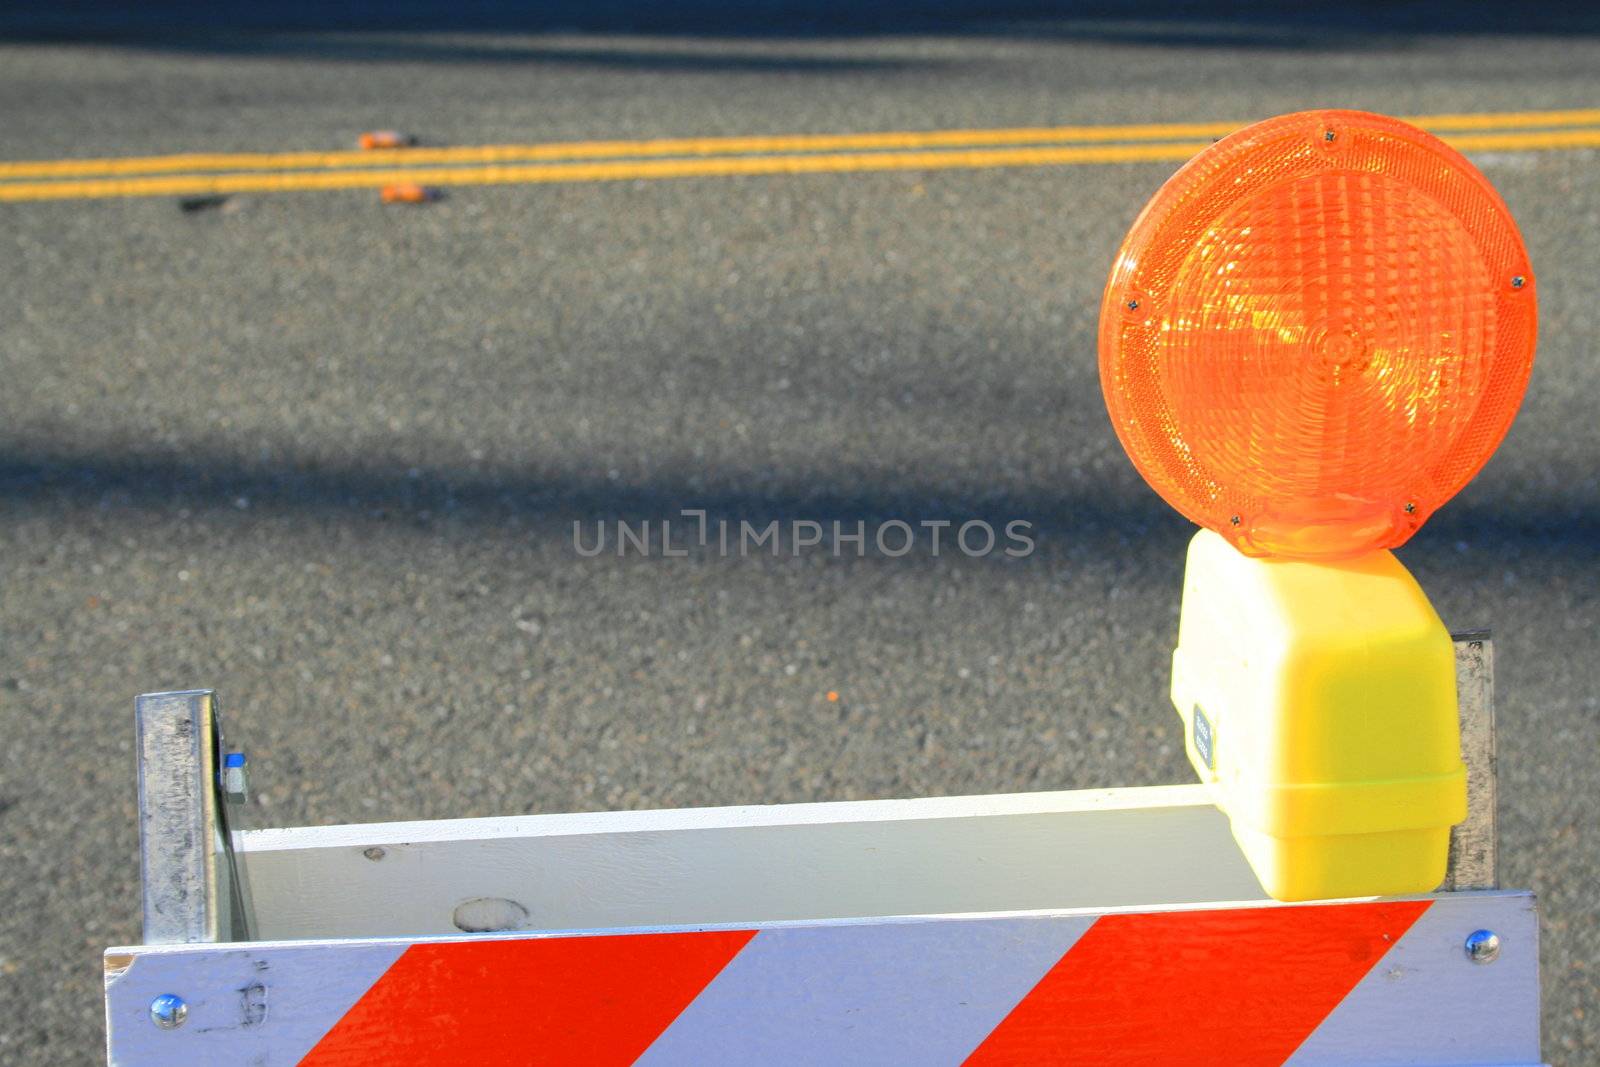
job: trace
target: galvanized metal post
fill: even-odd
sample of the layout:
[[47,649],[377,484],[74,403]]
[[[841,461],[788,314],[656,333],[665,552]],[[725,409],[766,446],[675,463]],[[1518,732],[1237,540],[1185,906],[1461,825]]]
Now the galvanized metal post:
[[1452,830],[1449,849],[1448,873],[1443,889],[1448,890],[1498,889],[1497,855],[1496,736],[1494,708],[1494,662],[1492,638],[1489,630],[1475,630],[1452,634],[1454,641],[1462,756],[1467,768],[1468,790],[1468,818]]
[[139,812],[144,944],[208,943],[249,939],[249,910],[242,897],[243,887],[236,874],[219,781],[222,745],[214,693],[211,689],[144,694],[136,699]]

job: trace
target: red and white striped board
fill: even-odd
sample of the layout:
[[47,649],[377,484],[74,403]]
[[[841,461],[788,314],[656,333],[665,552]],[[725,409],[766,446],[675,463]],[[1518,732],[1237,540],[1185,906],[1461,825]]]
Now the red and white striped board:
[[[1293,1065],[1509,1067],[1539,1063],[1537,924],[1531,895],[1483,892],[1373,901],[799,922],[751,926],[428,938],[186,945],[113,949],[106,954],[108,1060],[120,1067],[438,1065],[1003,1064],[1244,1066]],[[151,1001],[163,993],[181,996],[189,1008],[183,1026],[162,1030],[150,1018]],[[1477,929],[1494,930],[1502,948],[1491,963],[1471,961],[1463,945]]]

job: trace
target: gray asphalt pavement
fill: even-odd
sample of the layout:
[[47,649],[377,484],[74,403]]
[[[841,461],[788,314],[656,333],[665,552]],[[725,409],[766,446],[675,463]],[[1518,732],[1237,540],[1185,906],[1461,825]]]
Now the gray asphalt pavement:
[[[138,691],[214,685],[257,774],[253,826],[1186,782],[1180,728],[1165,695],[1187,524],[1141,484],[1106,423],[1094,361],[1098,298],[1112,254],[1138,208],[1175,167],[1162,164],[464,188],[425,208],[382,207],[372,192],[247,195],[192,213],[165,199],[0,204],[0,1062],[18,1065],[93,1063],[100,1057],[100,949],[138,938],[131,701]],[[380,23],[310,15],[0,15],[0,158],[23,159],[241,149],[345,148],[362,129],[398,127],[439,143],[1241,119],[1331,103],[1403,114],[1600,106],[1600,37],[1586,16],[1471,19],[1434,6],[1314,17],[1123,8],[1111,16],[843,13],[658,16],[621,4],[513,20],[409,6]],[[1525,408],[1498,458],[1402,552],[1452,627],[1494,626],[1499,649],[1503,880],[1539,891],[1544,928],[1546,1058],[1573,1067],[1600,1062],[1600,700],[1600,385],[1591,350],[1600,330],[1600,154],[1570,151],[1476,156],[1518,216],[1540,277],[1542,345]],[[693,506],[734,521],[1029,520],[1039,540],[1030,558],[593,558],[572,550],[572,520],[661,519]]]

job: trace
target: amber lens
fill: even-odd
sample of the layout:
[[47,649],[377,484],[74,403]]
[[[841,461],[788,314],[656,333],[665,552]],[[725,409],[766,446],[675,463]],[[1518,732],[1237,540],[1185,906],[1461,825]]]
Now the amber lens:
[[1116,432],[1144,478],[1189,519],[1222,533],[1247,554],[1333,559],[1400,544],[1480,470],[1513,421],[1531,370],[1537,328],[1534,283],[1523,242],[1502,200],[1478,170],[1437,138],[1395,119],[1361,112],[1319,111],[1282,116],[1241,130],[1203,151],[1163,186],[1134,223],[1113,267],[1101,312],[1101,382]]

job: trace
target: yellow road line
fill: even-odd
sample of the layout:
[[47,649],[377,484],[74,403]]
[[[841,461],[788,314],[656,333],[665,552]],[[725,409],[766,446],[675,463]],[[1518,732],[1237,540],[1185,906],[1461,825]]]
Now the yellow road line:
[[[1155,141],[1221,137],[1245,125],[1241,121],[1123,125],[1087,125],[993,129],[691,138],[494,145],[364,151],[307,151],[256,153],[215,153],[95,159],[0,162],[0,179],[103,177],[148,174],[360,168],[382,169],[396,166],[477,165],[674,156],[702,157],[750,154],[933,149]],[[1488,130],[1519,130],[1600,125],[1600,109],[1415,116],[1407,120],[1437,132]]]
[[1460,152],[1523,151],[1574,149],[1600,147],[1600,129],[1537,132],[1533,133],[1492,133],[1448,135],[1441,138]]
[[[0,183],[0,202],[89,198],[216,195],[237,193],[370,188],[405,182],[434,186],[450,186],[639,180],[697,177],[1102,164],[1186,160],[1209,145],[1209,140],[1144,144],[686,158],[460,167],[405,167],[376,170],[336,170],[280,173],[204,174],[32,182]],[[1600,147],[1600,129],[1510,133],[1468,134],[1445,138],[1462,151],[1522,151]]]
[[1083,146],[1041,148],[750,156],[430,168],[145,177],[0,184],[0,201],[179,195],[218,195],[231,193],[369,188],[404,182],[436,186],[639,180],[691,177],[1049,165],[1187,159],[1210,142],[1097,147]]

